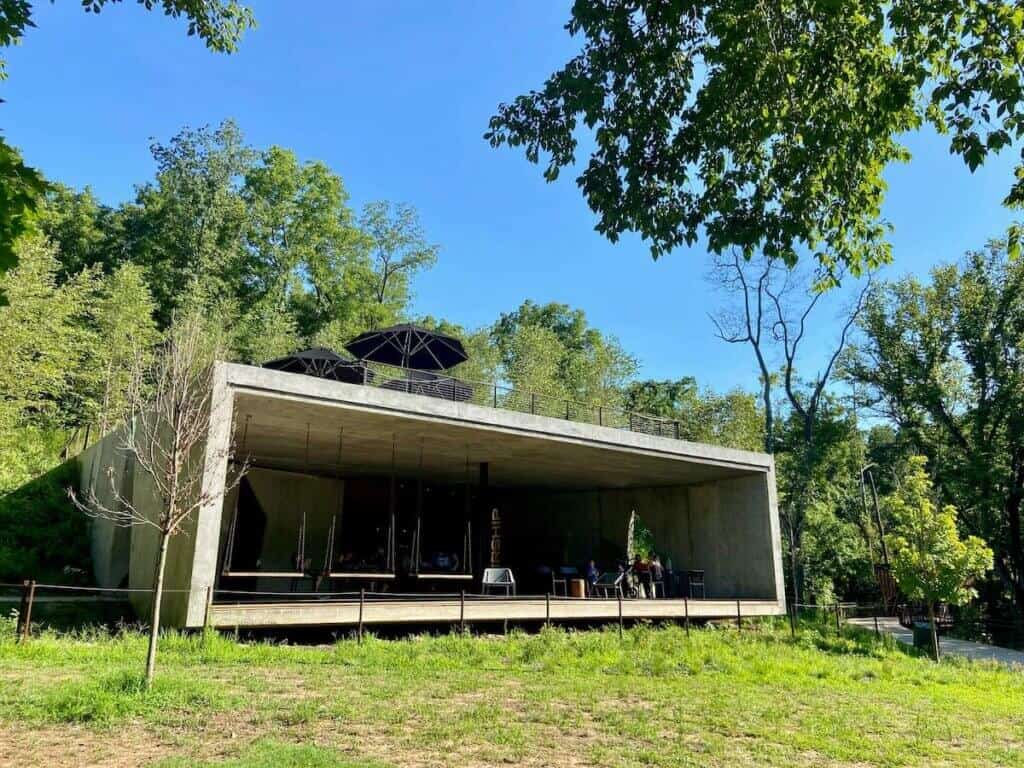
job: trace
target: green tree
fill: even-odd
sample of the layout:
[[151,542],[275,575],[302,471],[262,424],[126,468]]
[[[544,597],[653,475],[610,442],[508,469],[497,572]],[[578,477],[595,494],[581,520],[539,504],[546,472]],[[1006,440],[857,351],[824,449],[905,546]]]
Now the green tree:
[[8,426],[31,423],[39,426],[60,427],[75,419],[75,409],[67,404],[75,399],[72,389],[75,378],[82,368],[86,351],[79,332],[86,322],[96,284],[96,275],[87,271],[61,286],[57,286],[56,277],[59,266],[53,247],[37,234],[22,236],[18,243],[19,266],[0,276],[0,287],[10,298],[10,304],[0,308],[0,354],[5,362],[0,368],[0,419]]
[[[106,434],[116,423],[118,416],[124,413],[134,365],[148,365],[153,350],[160,338],[154,318],[155,306],[145,281],[142,268],[129,263],[119,267],[101,282],[92,313],[91,331],[93,335],[86,367],[91,370],[91,384],[97,385],[89,395],[92,401],[91,411],[84,414],[85,425],[96,425],[99,435]],[[78,390],[87,388],[77,385]]]
[[243,249],[247,221],[245,204],[239,191],[242,179],[254,160],[254,152],[245,145],[238,127],[233,122],[227,121],[216,129],[182,130],[166,144],[154,143],[151,148],[157,167],[156,180],[139,188],[135,205],[126,209],[133,259],[148,269],[150,288],[157,303],[157,318],[161,328],[167,328],[171,318],[185,302],[196,301],[211,303],[224,297],[233,297],[242,286],[245,263]]
[[[537,325],[523,325],[518,327],[509,341],[507,357],[504,364],[505,378],[511,383],[518,408],[533,408],[543,413],[550,409],[564,413],[564,401],[569,396],[560,374],[563,361],[567,353],[563,344],[556,333],[549,328]],[[530,398],[536,394],[539,399],[534,403]]]
[[702,391],[693,377],[686,377],[678,380],[648,380],[631,382],[625,390],[625,408],[632,412],[655,415],[678,422],[680,426],[680,437],[689,440],[754,451],[761,450],[764,442],[764,418],[753,395],[737,389],[720,395],[708,389]]
[[370,306],[365,321],[368,327],[385,325],[398,316],[410,300],[409,283],[414,274],[435,265],[439,246],[428,244],[415,209],[407,204],[393,204],[386,201],[379,201],[365,205],[360,223],[371,243],[373,266],[372,279],[375,304]]
[[887,505],[898,526],[894,546],[893,573],[901,589],[909,598],[926,604],[931,627],[934,658],[939,660],[939,645],[934,611],[936,603],[943,602],[958,605],[968,601],[976,594],[970,584],[981,577],[992,567],[993,553],[980,538],[973,536],[961,540],[957,527],[957,509],[953,506],[935,504],[932,483],[925,470],[927,459],[917,455],[910,459],[907,471],[897,492],[887,498]]
[[[627,230],[647,238],[655,258],[703,236],[718,255],[736,246],[748,258],[757,251],[790,264],[811,253],[832,273],[841,264],[856,272],[890,259],[881,212],[886,186],[882,173],[891,162],[910,159],[900,137],[927,121],[950,137],[950,146],[973,170],[993,153],[1024,138],[1024,13],[1016,0],[920,0],[750,3],[721,0],[666,2],[659,0],[575,0],[566,30],[583,39],[582,50],[538,89],[499,106],[484,137],[493,145],[521,146],[530,162],[545,162],[544,178],[554,180],[564,168],[579,168],[577,184],[598,218],[597,230],[614,241]],[[1024,203],[1024,162],[1006,202]]]
[[[20,236],[29,229],[32,216],[45,192],[46,185],[40,173],[24,164],[18,151],[9,145],[0,136],[0,274],[17,265],[17,250],[15,244]],[[0,44],[3,42],[3,19],[0,15]],[[0,291],[0,307],[7,301],[5,295]],[[0,80],[3,79],[3,63],[0,59]],[[4,10],[0,4],[0,14]]]
[[622,405],[622,391],[636,373],[637,361],[624,350],[615,338],[604,335],[597,329],[589,325],[584,312],[559,303],[539,305],[527,299],[516,311],[502,314],[491,329],[492,340],[499,351],[504,369],[511,381],[511,371],[523,367],[522,349],[525,339],[516,340],[520,330],[525,327],[548,330],[553,335],[542,338],[535,330],[529,333],[530,344],[546,347],[556,356],[555,372],[549,386],[562,397],[585,403],[600,403],[610,406]]
[[[41,203],[46,186],[39,172],[25,165],[17,151],[0,138],[0,274],[16,264],[15,240],[26,231],[32,215]],[[235,0],[138,0],[148,11],[159,7],[167,17],[187,19],[187,34],[201,38],[211,50],[228,53],[235,51],[239,40],[246,30],[256,25],[250,10]],[[28,0],[0,0],[0,49],[19,43],[27,30],[35,26],[33,19],[33,3]],[[89,0],[80,4],[86,12],[98,13],[109,4],[121,0]],[[0,56],[0,81],[7,78],[6,61]]]
[[36,220],[38,228],[54,245],[61,266],[57,274],[57,280],[62,283],[84,269],[98,265],[106,273],[110,273],[131,255],[128,251],[129,239],[124,229],[124,214],[119,210],[102,204],[88,187],[79,192],[57,182],[51,182],[44,201],[39,208]]
[[960,519],[966,533],[982,537],[995,551],[995,569],[1012,605],[1024,607],[1024,542],[1021,519],[1024,496],[1024,355],[1020,349],[1024,335],[1024,263],[1009,257],[1005,242],[992,242],[987,250],[969,253],[961,265],[936,267],[928,285],[912,277],[880,285],[873,293],[861,322],[865,337],[848,364],[850,378],[863,386],[872,410],[899,427],[900,436],[931,461],[941,493],[964,510]]

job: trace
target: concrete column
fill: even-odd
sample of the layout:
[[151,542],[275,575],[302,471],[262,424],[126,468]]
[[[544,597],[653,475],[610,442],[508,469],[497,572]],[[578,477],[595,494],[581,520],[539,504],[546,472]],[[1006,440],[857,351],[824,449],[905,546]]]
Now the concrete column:
[[207,589],[215,583],[228,463],[227,459],[232,433],[234,403],[231,389],[227,382],[226,364],[217,363],[213,379],[210,420],[201,491],[207,501],[197,510],[194,528],[194,556],[192,565],[185,625],[191,627],[202,626],[205,614]]

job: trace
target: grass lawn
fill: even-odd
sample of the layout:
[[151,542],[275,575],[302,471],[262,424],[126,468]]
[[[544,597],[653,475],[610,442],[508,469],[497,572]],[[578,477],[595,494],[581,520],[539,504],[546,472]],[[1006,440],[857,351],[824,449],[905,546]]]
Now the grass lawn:
[[1024,674],[951,659],[938,665],[862,632],[838,636],[824,625],[807,625],[793,641],[786,626],[764,624],[742,631],[708,628],[687,634],[679,627],[635,626],[620,640],[616,630],[465,637],[456,634],[309,646],[238,642],[227,636],[169,634],[162,642],[156,686],[147,693],[139,686],[146,639],[138,633],[45,635],[20,646],[6,626],[0,639],[0,766],[211,766],[239,768],[294,766],[345,767],[521,764],[569,766],[710,765],[717,766],[1024,765]]

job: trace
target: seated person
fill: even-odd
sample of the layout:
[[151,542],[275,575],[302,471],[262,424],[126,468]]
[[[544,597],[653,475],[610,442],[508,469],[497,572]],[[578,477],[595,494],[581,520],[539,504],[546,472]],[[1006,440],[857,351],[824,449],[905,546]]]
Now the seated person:
[[656,582],[662,584],[663,597],[665,586],[664,581],[665,571],[659,557],[656,553],[651,556],[649,566],[651,586],[651,596],[652,598],[657,596],[653,586]]
[[664,570],[659,557],[657,554],[653,554],[649,566],[652,578],[655,581],[663,581],[664,577]]
[[442,552],[438,551],[433,554],[429,562],[428,567],[436,571],[451,572],[457,571],[459,566],[459,557],[454,553]]
[[357,567],[357,563],[355,559],[354,554],[350,551],[344,551],[337,559],[338,570],[344,572],[353,570]]

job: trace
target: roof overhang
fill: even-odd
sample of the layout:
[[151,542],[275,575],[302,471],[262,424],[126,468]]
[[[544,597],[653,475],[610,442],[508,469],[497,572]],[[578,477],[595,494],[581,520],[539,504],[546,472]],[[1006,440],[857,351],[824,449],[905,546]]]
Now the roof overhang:
[[542,416],[533,415],[236,364],[223,364],[234,403],[236,453],[261,466],[323,474],[387,474],[393,463],[399,474],[422,474],[438,480],[460,482],[482,462],[488,462],[490,483],[499,487],[614,488],[684,485],[770,471],[771,456]]

